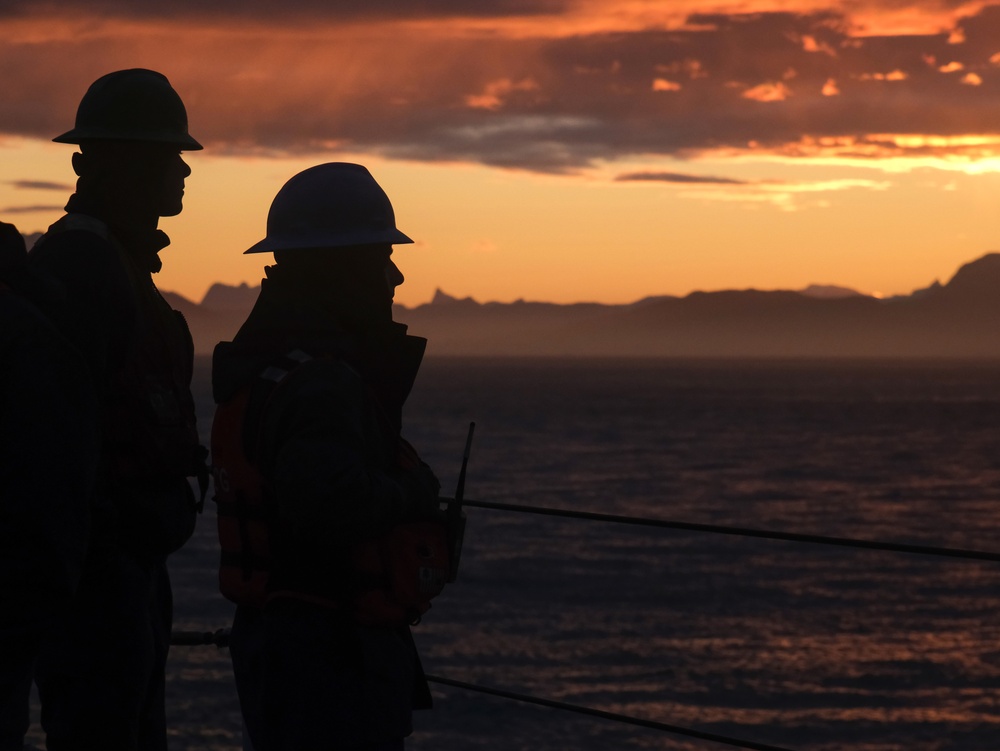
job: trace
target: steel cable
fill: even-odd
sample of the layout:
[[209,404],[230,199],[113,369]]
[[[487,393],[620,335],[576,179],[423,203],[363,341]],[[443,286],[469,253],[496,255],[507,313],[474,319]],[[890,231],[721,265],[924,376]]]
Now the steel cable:
[[[478,685],[432,675],[426,675],[427,680],[444,685],[551,708],[587,715],[675,734],[712,741],[736,747],[761,751],[791,751],[783,748],[682,727],[674,725],[532,696]],[[171,636],[171,644],[177,646],[208,646],[225,647],[229,646],[230,630],[226,628],[221,628],[214,631],[172,631]]]
[[572,704],[464,682],[432,675],[425,675],[428,681],[472,691],[561,710],[648,728],[664,732],[711,741],[722,744],[759,751],[789,751],[789,749],[730,737],[669,724]]
[[739,527],[654,519],[543,507],[469,500],[465,498],[462,505],[487,509],[520,512],[606,522],[691,531],[809,543],[954,558],[1000,562],[1000,553],[954,548],[876,541],[798,533],[763,530]]
[[[648,527],[720,534],[893,552],[973,560],[1000,562],[1000,553],[956,548],[919,545],[747,528],[741,527],[644,518],[601,513],[463,499],[461,505],[492,510],[507,511]],[[780,747],[720,735],[669,724],[479,685],[427,674],[428,680],[439,684],[523,702],[600,718],[757,751],[790,751]],[[223,628],[212,632],[174,631],[171,635],[171,644],[180,646],[209,645],[225,648],[229,643],[230,630]]]

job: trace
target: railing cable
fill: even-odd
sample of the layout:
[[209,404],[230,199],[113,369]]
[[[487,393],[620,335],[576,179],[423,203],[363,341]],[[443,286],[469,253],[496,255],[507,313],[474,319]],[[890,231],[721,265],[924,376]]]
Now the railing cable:
[[809,543],[943,557],[1000,562],[1000,553],[965,549],[887,542],[799,533],[773,531],[739,527],[654,519],[590,512],[464,499],[462,505],[487,509],[520,512],[606,522],[691,531]]
[[780,747],[692,729],[670,724],[582,706],[464,682],[432,675],[425,675],[428,681],[472,691],[561,710],[648,728],[668,733],[701,739],[732,746],[759,751],[790,751]]
[[[1000,553],[956,548],[919,545],[756,529],[732,526],[655,519],[591,512],[463,499],[462,505],[492,510],[508,511],[640,526],[798,542],[952,558],[1000,562]],[[596,717],[757,751],[790,751],[780,747],[743,740],[669,724],[479,685],[427,674],[427,680],[440,684],[509,699]],[[212,645],[223,648],[229,645],[230,629],[222,628],[213,632],[175,631],[171,634],[171,645]]]
[[[478,685],[432,675],[425,675],[428,681],[463,689],[518,701],[601,718],[675,734],[706,740],[737,747],[759,751],[791,751],[783,748],[682,727],[674,725],[537,697]],[[230,628],[221,628],[214,631],[182,631],[174,630],[171,634],[171,644],[178,646],[205,646],[228,647],[230,639]]]

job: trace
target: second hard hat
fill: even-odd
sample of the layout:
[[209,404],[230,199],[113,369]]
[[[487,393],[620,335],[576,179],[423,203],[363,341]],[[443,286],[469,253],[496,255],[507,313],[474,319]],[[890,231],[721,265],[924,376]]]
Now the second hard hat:
[[350,163],[326,163],[306,169],[289,179],[276,195],[268,212],[266,237],[247,250],[245,254],[299,249],[303,250],[352,246],[413,243],[412,239],[396,228],[394,212],[389,198],[364,166]]

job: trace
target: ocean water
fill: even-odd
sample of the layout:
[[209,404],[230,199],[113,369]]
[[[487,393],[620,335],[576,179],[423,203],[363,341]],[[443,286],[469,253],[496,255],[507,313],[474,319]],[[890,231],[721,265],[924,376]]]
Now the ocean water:
[[[1000,739],[1000,564],[620,525],[471,508],[460,580],[449,587],[415,631],[426,669],[431,674],[793,749],[887,751],[997,751]],[[469,420],[477,423],[465,494],[472,499],[826,535],[1000,551],[1000,363],[941,363],[501,361],[429,359],[407,408],[408,436],[438,473],[448,494],[454,490]],[[719,749],[727,746],[549,709],[434,684],[435,710],[416,714],[410,750]],[[211,647],[174,647],[167,690],[173,749],[240,749],[240,716],[226,651]],[[210,505],[192,542],[172,559],[178,629],[211,631],[228,624],[231,608],[215,592],[214,519]],[[196,385],[205,432],[212,416],[207,362],[199,361]]]

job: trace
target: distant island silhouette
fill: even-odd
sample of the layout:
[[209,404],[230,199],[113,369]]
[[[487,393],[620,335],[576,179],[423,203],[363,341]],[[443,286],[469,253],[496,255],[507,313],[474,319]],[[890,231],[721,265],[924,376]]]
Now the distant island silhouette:
[[[946,284],[936,283],[907,295],[880,299],[843,287],[816,285],[797,291],[728,290],[646,298],[630,304],[613,305],[593,303],[561,304],[539,302],[481,303],[470,298],[458,299],[438,290],[431,302],[412,308],[396,305],[395,318],[409,325],[412,333],[429,338],[428,356],[762,357],[857,358],[1000,358],[1000,253],[993,252],[962,266]],[[197,353],[209,354],[219,340],[231,340],[254,303],[259,287],[216,283],[198,304],[171,292],[163,295],[186,316],[194,335]]]

